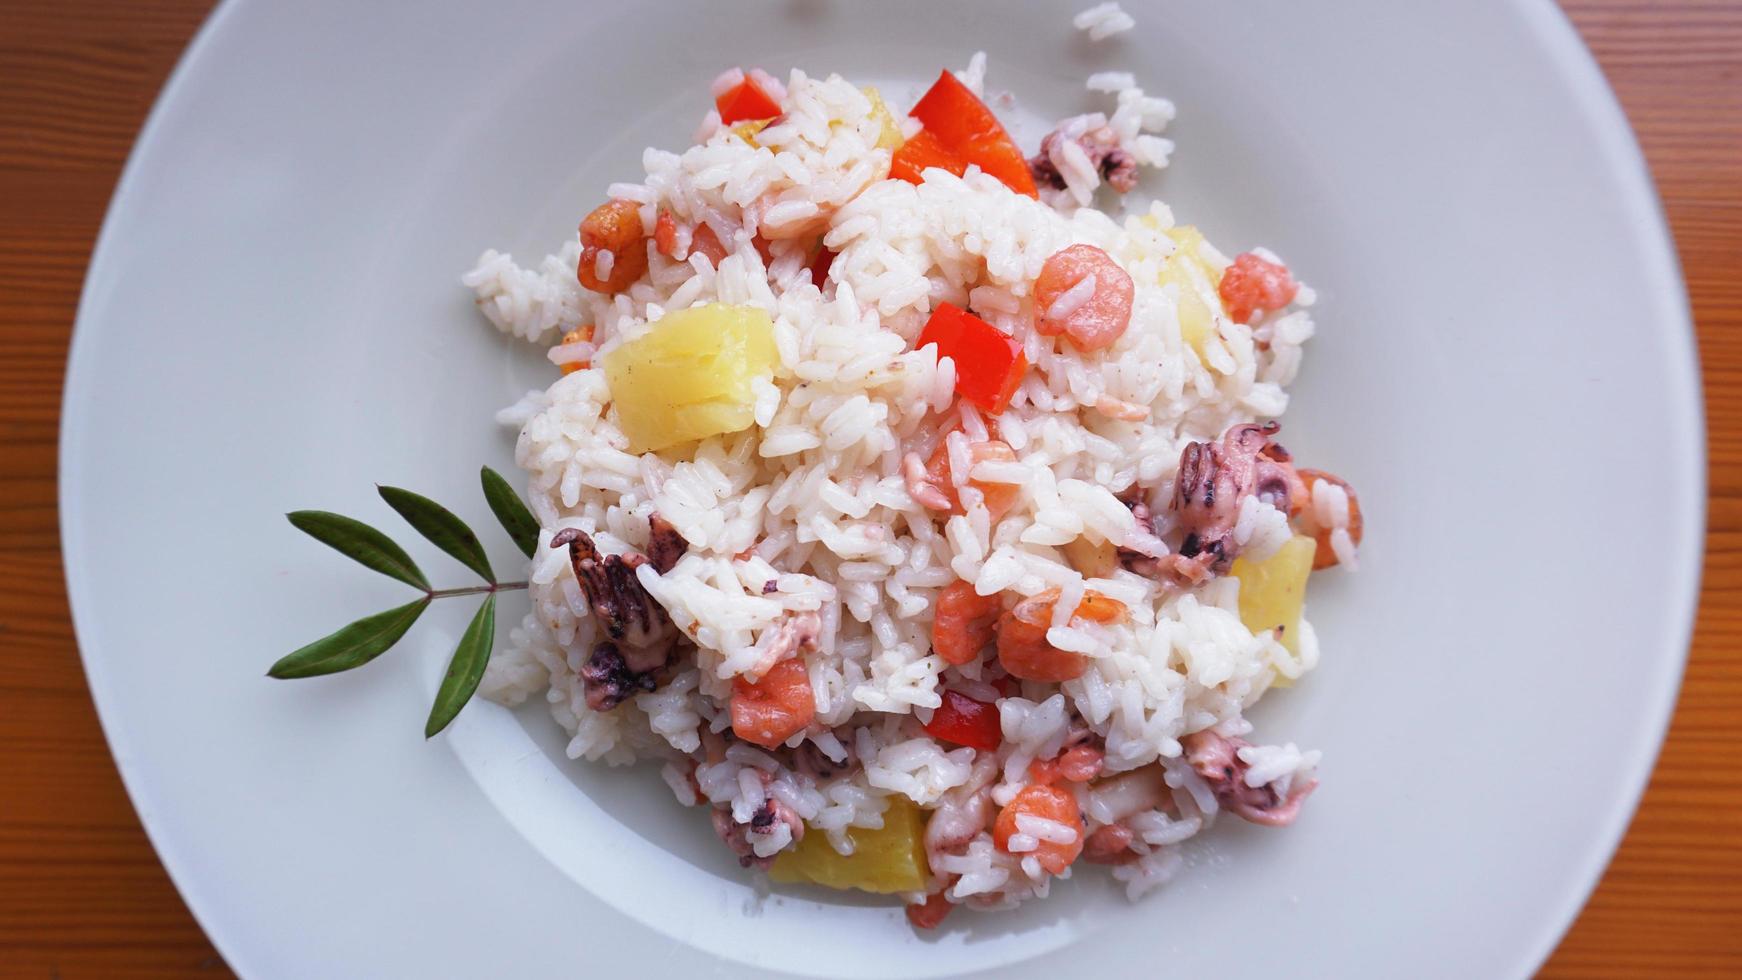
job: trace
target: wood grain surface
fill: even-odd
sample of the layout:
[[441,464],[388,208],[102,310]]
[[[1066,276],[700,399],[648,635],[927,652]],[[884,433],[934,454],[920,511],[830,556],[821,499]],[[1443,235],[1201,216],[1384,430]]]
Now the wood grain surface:
[[[65,355],[85,266],[115,181],[152,101],[210,5],[204,0],[83,0],[53,4],[0,0],[0,296],[0,673],[0,975],[11,977],[217,977],[229,973],[164,874],[123,791],[95,717],[78,659],[64,595],[56,520],[56,441]],[[1703,597],[1685,684],[1667,744],[1632,827],[1590,902],[1543,972],[1553,977],[1742,975],[1742,463],[1742,47],[1742,3],[1735,0],[1567,0],[1566,8],[1615,86],[1650,160],[1678,243],[1697,322],[1710,430],[1710,517]]]

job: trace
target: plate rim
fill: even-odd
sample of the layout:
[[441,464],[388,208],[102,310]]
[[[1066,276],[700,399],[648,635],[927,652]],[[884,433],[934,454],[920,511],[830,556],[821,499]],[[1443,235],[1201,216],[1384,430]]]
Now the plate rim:
[[[1670,541],[1679,553],[1679,580],[1669,592],[1683,595],[1678,615],[1671,617],[1663,645],[1680,655],[1661,658],[1640,701],[1643,733],[1623,767],[1622,791],[1614,795],[1606,812],[1591,822],[1604,846],[1590,850],[1577,873],[1563,875],[1556,913],[1543,915],[1535,943],[1519,949],[1520,973],[1534,973],[1548,960],[1589,900],[1630,826],[1661,753],[1679,696],[1701,598],[1708,507],[1709,449],[1697,336],[1675,241],[1648,163],[1615,91],[1567,13],[1553,0],[1510,0],[1520,19],[1601,145],[1603,170],[1613,175],[1622,193],[1616,202],[1629,219],[1648,264],[1640,269],[1665,330],[1678,384],[1664,407],[1680,423],[1672,432],[1684,457],[1678,522]],[[90,310],[107,277],[133,188],[147,159],[160,151],[167,119],[174,113],[193,74],[225,34],[243,0],[220,0],[189,41],[153,102],[113,189],[88,263],[69,340],[60,411],[57,457],[57,508],[63,576],[76,645],[105,742],[133,809],[161,865],[209,942],[239,975],[255,975],[262,964],[238,937],[214,930],[216,897],[201,890],[186,858],[155,823],[151,789],[129,749],[100,657],[92,652],[96,603],[81,593],[82,532],[70,519],[84,483],[80,460],[80,396],[90,374],[90,355],[80,356],[94,341]]]

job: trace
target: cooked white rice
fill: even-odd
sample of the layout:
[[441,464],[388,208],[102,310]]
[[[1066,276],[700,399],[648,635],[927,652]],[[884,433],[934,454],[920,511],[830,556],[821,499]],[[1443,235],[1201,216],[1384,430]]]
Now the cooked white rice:
[[1134,28],[1136,21],[1116,2],[1105,2],[1084,10],[1073,19],[1073,26],[1080,30],[1086,31],[1091,40],[1099,41]]
[[[794,72],[779,90],[786,113],[746,143],[709,118],[699,143],[681,153],[647,149],[641,181],[611,185],[611,196],[638,203],[645,229],[667,211],[688,236],[705,224],[728,251],[717,266],[699,253],[675,262],[651,249],[648,274],[615,297],[581,288],[573,240],[532,268],[489,250],[463,280],[498,330],[545,345],[581,323],[596,325],[595,341],[556,344],[550,360],[576,369],[505,411],[542,533],[529,573],[532,610],[489,664],[481,690],[508,705],[542,692],[575,757],[614,765],[654,758],[681,805],[715,805],[743,829],[755,857],[773,856],[794,840],[788,826],[751,827],[752,816],[776,800],[847,854],[853,828],[878,828],[892,797],[959,816],[979,796],[1004,807],[1033,781],[1031,768],[1087,737],[1104,752],[1105,776],[1076,792],[1087,809],[1084,827],[1023,813],[1004,847],[969,817],[963,841],[931,853],[931,876],[951,901],[992,909],[1045,894],[1051,878],[1034,855],[1117,823],[1133,832],[1133,860],[1114,870],[1133,898],[1170,878],[1181,864],[1176,845],[1215,820],[1217,795],[1182,759],[1182,737],[1211,727],[1232,737],[1249,729],[1242,716],[1279,678],[1293,682],[1318,662],[1317,637],[1303,620],[1296,652],[1242,624],[1237,579],[1219,576],[1194,589],[1173,588],[1121,565],[1081,573],[1066,553],[1083,546],[1165,556],[1167,547],[1120,497],[1135,492],[1163,516],[1182,448],[1216,440],[1234,424],[1281,416],[1313,322],[1303,308],[1248,326],[1217,315],[1212,336],[1194,343],[1181,329],[1182,295],[1158,283],[1175,246],[1165,205],[1121,218],[1090,206],[1102,181],[1080,158],[1058,158],[1069,199],[1037,202],[974,170],[961,177],[931,170],[920,185],[885,179],[891,161],[865,93],[844,79]],[[753,427],[702,440],[691,454],[629,453],[598,358],[647,331],[664,313],[710,302],[754,306],[772,317],[780,366],[757,386]],[[578,527],[607,555],[644,548],[655,512],[682,534],[688,553],[664,575],[642,566],[638,581],[694,643],[694,657],[660,685],[604,712],[588,708],[582,671],[600,634],[557,532]],[[952,668],[930,647],[937,594],[958,579],[1012,600],[1060,590],[1047,642],[1087,658],[1083,674],[1062,684],[1007,683],[995,657]],[[1130,328],[1108,349],[1086,353],[1035,330],[1036,313],[1069,316],[1095,285],[1037,312],[1033,285],[1048,257],[1077,242],[1103,248],[1134,280]],[[818,647],[804,656],[817,720],[773,753],[731,738],[732,681],[760,676],[783,622],[804,612],[820,619]],[[1008,410],[991,420],[954,396],[957,366],[913,342],[942,302],[968,308],[1021,343],[1031,367]],[[1067,131],[1110,126],[1143,166],[1163,166],[1173,145],[1156,134],[1174,114],[1170,103],[1143,95],[1127,72],[1095,75],[1089,87],[1118,95],[1115,111],[1065,121]],[[994,754],[942,742],[923,731],[946,688],[996,702],[1003,742]],[[938,520],[911,494],[903,457],[942,445],[950,458],[965,512]],[[1248,785],[1289,790],[1310,780],[1319,755],[1288,746],[1243,748]],[[1289,516],[1248,496],[1232,532],[1244,556],[1265,559],[1291,537]],[[1345,536],[1337,556],[1353,564],[1347,509],[1321,481],[1309,504],[1317,521]],[[1126,621],[1099,625],[1069,615],[1090,590],[1128,606]],[[1099,40],[1133,24],[1116,3],[1082,12],[1074,23]],[[1016,458],[969,464],[967,452],[994,425]],[[834,777],[801,770],[790,749],[800,745],[847,769]],[[1015,506],[995,522],[977,483],[1015,488]],[[823,289],[812,284],[808,251],[817,240],[837,254]],[[977,55],[962,80],[982,91],[986,62]],[[1197,303],[1221,311],[1214,288],[1200,288]],[[1206,245],[1203,257],[1220,269],[1229,259]]]

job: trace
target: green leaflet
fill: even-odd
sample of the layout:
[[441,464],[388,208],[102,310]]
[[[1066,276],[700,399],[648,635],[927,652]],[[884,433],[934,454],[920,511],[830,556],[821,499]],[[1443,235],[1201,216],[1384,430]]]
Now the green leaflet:
[[486,501],[502,526],[522,552],[529,558],[535,555],[540,528],[536,520],[521,498],[513,489],[504,477],[487,465],[481,468],[480,476]]
[[268,670],[268,676],[281,679],[309,677],[345,671],[365,664],[393,646],[419,618],[432,599],[426,596],[411,603],[358,620],[281,658]]
[[491,654],[494,639],[496,595],[492,593],[488,596],[471,621],[456,648],[436,697],[425,727],[426,739],[441,731],[451,722],[473,695],[483,675]]
[[430,584],[422,571],[402,548],[384,533],[355,519],[331,512],[307,510],[293,512],[286,515],[292,525],[364,566],[412,586],[429,591]]
[[384,500],[425,538],[491,583],[496,580],[484,551],[475,533],[457,516],[432,500],[410,491],[394,487],[380,486],[378,492]]

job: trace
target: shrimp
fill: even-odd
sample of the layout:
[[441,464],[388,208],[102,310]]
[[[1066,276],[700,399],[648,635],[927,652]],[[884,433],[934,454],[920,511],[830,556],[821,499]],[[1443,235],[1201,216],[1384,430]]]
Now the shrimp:
[[[1087,669],[1088,659],[1085,655],[1059,649],[1048,642],[1046,637],[1060,590],[1050,589],[1018,603],[1000,617],[997,627],[997,648],[999,660],[1006,672],[1019,679],[1057,684],[1078,677]],[[1071,617],[1106,624],[1122,621],[1127,612],[1123,604],[1090,590],[1086,593]]]
[[706,257],[712,266],[717,269],[722,261],[729,253],[711,226],[704,223],[698,226],[693,234],[689,254],[700,254]]
[[1140,855],[1130,847],[1135,839],[1134,833],[1122,824],[1114,823],[1102,826],[1089,835],[1084,847],[1083,858],[1092,863],[1111,865],[1123,865],[1135,859]]
[[[910,493],[914,493],[914,499],[930,509],[963,514],[949,457],[947,441],[941,441],[921,473],[904,472]],[[981,493],[984,504],[992,520],[996,522],[1013,509],[1020,498],[1021,489],[1018,485],[980,481],[970,476],[966,483]],[[1014,462],[1018,459],[1013,449],[1002,440],[993,439],[969,445],[970,468],[982,462]],[[946,506],[933,506],[940,503]]]
[[645,246],[646,236],[640,215],[639,205],[631,201],[614,198],[589,213],[580,225],[580,238],[583,249],[577,268],[577,277],[582,286],[593,291],[611,294],[622,293],[646,272],[648,261]]
[[1143,421],[1150,417],[1151,411],[1148,407],[1126,402],[1103,394],[1096,401],[1093,407],[1096,412],[1110,419],[1132,422]]
[[661,209],[656,220],[654,236],[656,251],[675,261],[686,261],[690,255],[699,253],[707,257],[710,263],[716,268],[728,253],[711,227],[704,223],[699,224],[685,234],[670,210]]
[[730,705],[733,733],[743,740],[772,750],[809,725],[815,716],[816,706],[805,662],[801,657],[778,662],[754,683],[741,676],[734,679]]
[[1088,668],[1085,655],[1059,650],[1046,641],[1047,624],[1031,623],[1011,611],[1005,613],[998,623],[997,646],[999,661],[1008,673],[1020,679],[1052,683],[1058,683],[1078,677]]
[[1001,611],[1001,603],[997,595],[980,596],[971,584],[958,580],[942,590],[937,597],[934,614],[932,647],[950,665],[962,665],[976,659],[982,650],[995,641],[998,616]]
[[[1061,874],[1082,852],[1084,847],[1084,826],[1080,810],[1073,794],[1057,787],[1032,785],[1023,790],[999,812],[994,824],[994,842],[999,849],[1011,853],[1032,853],[1044,869],[1055,875]],[[1074,839],[1067,841],[1042,838],[1034,839],[1034,847],[1028,852],[1012,852],[1010,848],[1011,837],[1023,833],[1017,819],[1023,815],[1040,818],[1062,824],[1075,831]]]
[[1088,783],[1102,773],[1105,761],[1102,738],[1083,724],[1072,728],[1059,755],[1052,759],[1034,761],[1030,766],[1031,781],[1047,786],[1062,779],[1069,782]]
[[952,498],[944,494],[927,469],[926,464],[917,453],[909,452],[903,457],[903,474],[906,488],[915,502],[930,510],[947,511],[952,509]]
[[1076,244],[1057,252],[1046,260],[1033,287],[1038,331],[1047,336],[1065,334],[1078,349],[1085,351],[1098,350],[1112,345],[1129,328],[1135,288],[1132,279],[1106,251],[1092,245]]
[[1055,762],[1056,772],[1063,778],[1071,782],[1088,782],[1100,774],[1104,766],[1105,752],[1097,745],[1087,742],[1067,748]]
[[1293,301],[1300,288],[1285,265],[1267,260],[1252,251],[1238,255],[1224,272],[1218,288],[1219,295],[1231,319],[1239,323],[1249,323],[1255,316],[1281,309]]
[[[1319,470],[1305,469],[1297,473],[1305,489],[1300,497],[1301,505],[1297,510],[1301,529],[1314,537],[1317,542],[1313,566],[1314,571],[1340,564],[1343,553],[1351,553],[1363,540],[1364,523],[1358,497],[1350,484],[1333,475]],[[1346,501],[1346,506],[1338,504],[1327,505],[1322,515],[1317,504],[1321,493],[1317,488],[1320,483],[1340,489]],[[1340,531],[1347,536],[1344,550],[1340,551],[1336,537]],[[1334,502],[1335,493],[1327,496]]]
[[[591,343],[595,335],[595,325],[588,323],[565,333],[561,339],[560,344],[565,345],[580,343]],[[561,374],[566,375],[591,367],[589,359],[565,363],[560,366]]]

